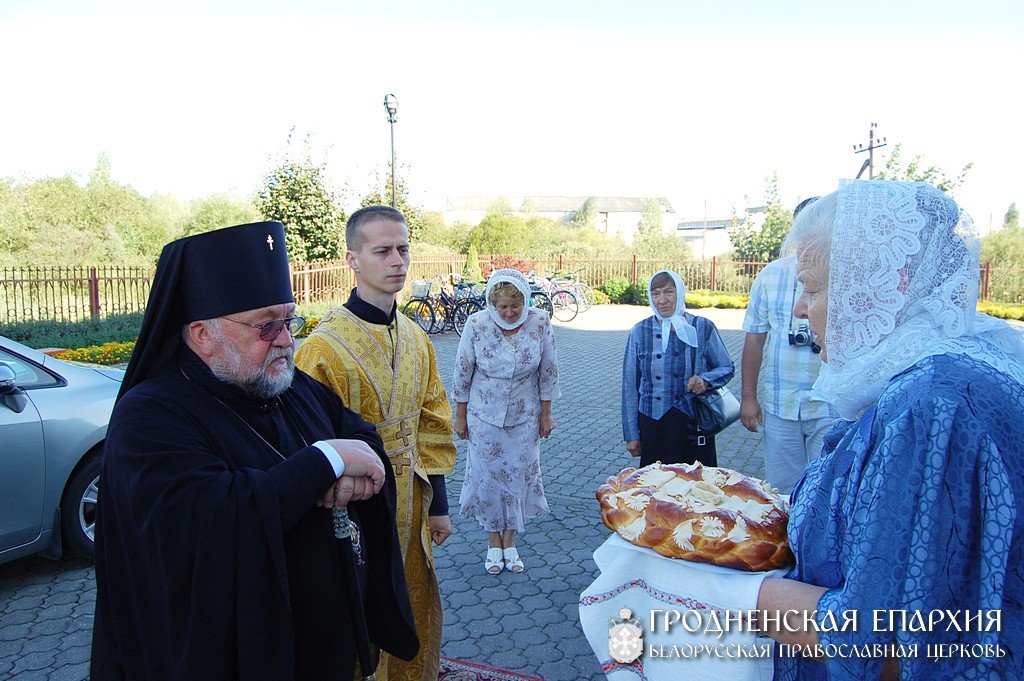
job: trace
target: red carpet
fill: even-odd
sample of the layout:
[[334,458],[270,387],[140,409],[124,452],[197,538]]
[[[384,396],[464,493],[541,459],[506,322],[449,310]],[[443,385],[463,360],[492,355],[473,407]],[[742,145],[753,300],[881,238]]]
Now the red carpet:
[[441,669],[438,677],[438,681],[544,681],[539,677],[517,673],[482,664],[448,658],[441,658]]

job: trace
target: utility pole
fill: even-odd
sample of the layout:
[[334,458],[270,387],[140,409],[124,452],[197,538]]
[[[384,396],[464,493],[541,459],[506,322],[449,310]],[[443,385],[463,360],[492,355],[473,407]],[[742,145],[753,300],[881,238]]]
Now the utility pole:
[[869,173],[869,179],[873,179],[873,150],[886,146],[886,138],[882,137],[877,140],[875,138],[875,130],[877,127],[877,123],[871,122],[869,129],[869,141],[866,147],[862,144],[857,144],[853,145],[855,153],[868,152],[868,157],[865,161],[856,175],[856,179],[860,178],[866,168]]

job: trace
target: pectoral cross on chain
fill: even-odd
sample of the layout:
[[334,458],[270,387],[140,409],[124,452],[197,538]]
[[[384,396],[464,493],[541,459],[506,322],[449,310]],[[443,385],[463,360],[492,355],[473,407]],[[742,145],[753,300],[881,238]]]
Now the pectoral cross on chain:
[[273,247],[274,241],[271,235],[268,234],[267,237],[266,242],[268,243],[269,247],[270,250],[273,251]]

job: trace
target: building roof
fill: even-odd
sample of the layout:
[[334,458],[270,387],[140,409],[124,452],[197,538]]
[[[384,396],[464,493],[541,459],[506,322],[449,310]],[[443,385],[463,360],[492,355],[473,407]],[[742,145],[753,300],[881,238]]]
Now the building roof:
[[507,204],[517,211],[521,209],[525,202],[529,202],[533,210],[540,213],[550,212],[567,213],[578,210],[589,197],[594,199],[596,212],[601,213],[629,212],[636,213],[643,212],[646,202],[652,198],[658,202],[663,213],[675,213],[667,197],[622,197],[548,196],[461,196],[446,198],[445,211],[487,211],[500,204]]
[[[689,231],[702,231],[705,227],[709,230],[717,230],[726,229],[731,226],[733,222],[733,217],[726,219],[688,220],[677,223],[676,232]],[[757,206],[747,208],[743,217],[738,218],[739,222],[744,222],[748,216],[766,212],[766,206]]]

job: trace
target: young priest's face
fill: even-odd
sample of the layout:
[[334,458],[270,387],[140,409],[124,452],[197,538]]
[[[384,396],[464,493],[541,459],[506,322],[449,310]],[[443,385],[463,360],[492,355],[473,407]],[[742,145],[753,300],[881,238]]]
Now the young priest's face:
[[349,250],[346,257],[349,264],[357,273],[358,289],[361,295],[395,295],[404,287],[410,261],[410,252],[407,227],[404,223],[383,217],[379,217],[368,221],[359,227],[361,241],[358,250]]

